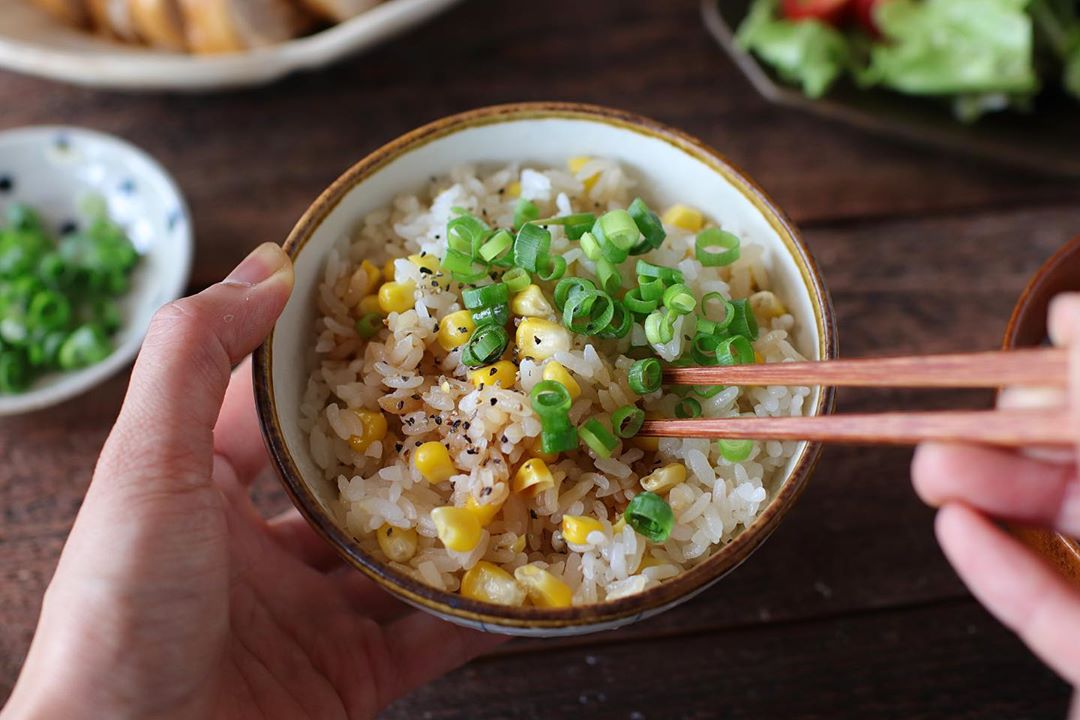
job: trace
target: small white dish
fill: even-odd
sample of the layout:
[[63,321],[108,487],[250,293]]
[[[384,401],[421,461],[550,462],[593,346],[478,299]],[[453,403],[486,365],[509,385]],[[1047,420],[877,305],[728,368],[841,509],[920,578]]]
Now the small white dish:
[[137,353],[154,312],[162,305],[182,295],[187,284],[193,252],[192,226],[187,206],[175,182],[160,165],[141,150],[120,139],[93,131],[71,127],[38,126],[0,132],[0,217],[15,202],[30,204],[54,231],[68,223],[80,221],[79,201],[92,194],[105,199],[110,217],[125,229],[142,258],[133,275],[131,291],[120,300],[125,323],[114,339],[115,351],[102,362],[74,372],[44,374],[24,393],[0,396],[0,415],[12,415],[37,410],[68,399],[100,383],[130,362]]
[[270,47],[239,53],[210,56],[196,56],[116,42],[65,26],[50,17],[27,0],[0,0],[0,67],[27,74],[103,89],[154,91],[197,91],[218,90],[269,83],[295,71],[316,69],[376,45],[436,15],[461,0],[388,0],[356,17],[319,32]]

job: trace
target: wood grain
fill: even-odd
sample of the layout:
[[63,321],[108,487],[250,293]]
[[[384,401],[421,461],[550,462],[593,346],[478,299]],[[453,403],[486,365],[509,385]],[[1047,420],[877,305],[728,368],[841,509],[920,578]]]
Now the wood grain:
[[[317,74],[300,75],[270,87],[218,96],[131,95],[96,93],[0,73],[1,126],[70,122],[116,133],[143,146],[175,173],[195,213],[198,245],[192,290],[219,280],[252,246],[283,238],[309,202],[350,164],[400,133],[451,112],[509,100],[558,99],[600,102],[649,115],[702,137],[751,173],[802,227],[833,292],[843,355],[860,356],[996,349],[1012,304],[1028,275],[1063,241],[1080,230],[1079,187],[889,142],[771,107],[758,98],[699,27],[696,2],[554,0],[529,12],[494,0],[470,0],[428,26],[371,53]],[[814,717],[1050,717],[1062,715],[1067,688],[972,602],[934,544],[931,511],[918,502],[908,483],[909,451],[895,448],[827,448],[817,472],[793,512],[751,561],[694,601],[637,626],[578,640],[520,642],[398,703],[384,717],[477,720],[588,715],[597,718]],[[0,423],[0,699],[7,696],[28,646],[41,599],[127,384],[122,376],[61,407]],[[838,405],[847,412],[987,407],[989,392],[889,390],[841,390]],[[267,514],[287,506],[278,486],[267,478],[257,485],[256,499]]]

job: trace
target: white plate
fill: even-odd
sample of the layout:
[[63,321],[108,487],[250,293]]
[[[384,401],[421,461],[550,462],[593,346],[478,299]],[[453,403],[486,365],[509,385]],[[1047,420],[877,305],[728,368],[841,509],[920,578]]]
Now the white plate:
[[75,372],[49,374],[38,378],[28,391],[15,395],[0,395],[0,415],[10,415],[38,409],[66,400],[98,384],[129,363],[137,353],[155,309],[183,294],[187,283],[193,252],[192,226],[185,201],[174,181],[158,163],[135,147],[115,137],[79,128],[42,126],[18,129],[0,133],[0,215],[14,202],[25,202],[38,211],[52,230],[81,218],[77,208],[82,198],[95,193],[106,200],[110,217],[124,227],[142,258],[132,278],[132,289],[121,301],[125,324],[114,339],[116,350],[103,362]]
[[217,90],[268,83],[294,71],[321,68],[346,56],[374,46],[432,17],[460,0],[389,0],[352,19],[317,33],[270,47],[242,53],[212,56],[195,56],[118,43],[64,26],[46,15],[27,0],[0,0],[0,67],[28,74],[99,88],[133,90],[171,90],[192,91]]

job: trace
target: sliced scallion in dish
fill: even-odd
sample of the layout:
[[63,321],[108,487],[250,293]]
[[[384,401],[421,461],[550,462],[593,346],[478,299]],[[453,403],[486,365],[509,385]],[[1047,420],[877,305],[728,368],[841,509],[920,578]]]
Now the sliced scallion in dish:
[[624,517],[628,525],[636,532],[654,543],[661,543],[666,541],[670,535],[675,523],[674,512],[668,503],[657,494],[650,492],[642,492],[634,497],[628,505],[624,513]]
[[466,366],[475,367],[489,364],[501,357],[509,342],[509,336],[505,328],[500,324],[484,324],[476,328],[463,350],[461,360]]
[[722,439],[717,442],[718,449],[722,457],[729,462],[736,463],[743,462],[749,458],[753,449],[753,441],[748,439]]
[[578,430],[579,438],[599,457],[608,459],[619,443],[619,439],[596,418],[590,418],[584,422]]
[[740,259],[740,239],[733,234],[714,227],[703,230],[696,236],[695,245],[695,257],[703,266],[710,267],[730,265]]
[[659,361],[654,358],[643,358],[635,362],[628,371],[628,385],[633,392],[639,395],[645,395],[654,392],[660,388],[662,379],[662,369]]
[[622,438],[626,439],[634,437],[639,431],[645,419],[645,412],[635,406],[629,405],[618,409],[612,414],[611,419],[612,427],[615,434]]

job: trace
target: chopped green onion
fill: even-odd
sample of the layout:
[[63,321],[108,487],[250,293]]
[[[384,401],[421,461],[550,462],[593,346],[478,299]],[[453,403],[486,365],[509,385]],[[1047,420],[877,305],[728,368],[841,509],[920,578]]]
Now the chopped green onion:
[[731,301],[732,309],[732,320],[727,329],[730,333],[743,336],[750,340],[757,340],[759,331],[757,322],[749,303],[746,299]]
[[667,540],[675,524],[675,518],[674,513],[670,506],[664,499],[652,492],[644,492],[635,496],[628,505],[624,513],[624,517],[627,523],[634,531],[655,543],[661,543]]
[[359,336],[364,339],[369,339],[377,334],[379,330],[383,328],[383,317],[378,313],[371,312],[364,315],[356,321],[356,330]]
[[586,335],[594,335],[608,327],[614,316],[614,300],[607,294],[598,290],[583,289],[568,298],[563,308],[563,324],[573,332]]
[[578,213],[560,218],[563,222],[567,236],[571,240],[579,240],[591,229],[595,222],[595,216],[591,213]]
[[675,406],[674,412],[677,418],[695,418],[701,416],[702,408],[700,402],[693,398],[689,397],[682,397]]
[[509,342],[509,336],[505,328],[499,324],[484,324],[475,330],[463,350],[461,359],[464,364],[471,367],[475,367],[489,364],[497,360],[504,352]]
[[75,330],[65,341],[58,351],[58,363],[61,368],[67,370],[80,368],[95,364],[105,359],[112,351],[111,345],[103,330],[95,324],[84,324]]
[[609,458],[614,449],[618,446],[619,441],[597,418],[589,418],[578,430],[579,436],[596,455],[602,458]]
[[468,213],[463,213],[449,220],[446,228],[448,248],[467,255],[471,258],[475,258],[481,246],[491,232],[490,227],[480,219]]
[[549,254],[551,236],[547,230],[535,224],[530,223],[521,227],[513,246],[513,258],[514,264],[531,272],[536,272],[538,258]]
[[630,205],[627,210],[644,238],[630,250],[630,255],[640,255],[660,247],[667,236],[659,217],[651,211],[641,198],[636,198]]
[[662,299],[663,305],[673,312],[679,315],[684,315],[690,313],[695,309],[697,302],[687,285],[680,283],[676,283],[665,290]]
[[[733,304],[728,300],[719,292],[712,292],[704,294],[700,301],[701,310],[703,317],[714,324],[713,333],[724,331],[729,327],[734,317],[735,310]],[[723,316],[718,320],[709,316],[709,308],[711,303],[719,303],[723,311]]]
[[[733,234],[714,227],[703,230],[697,235],[695,243],[695,254],[698,261],[704,266],[725,266],[733,263],[740,258],[740,239]],[[714,252],[713,248],[720,248]]]
[[567,264],[565,258],[560,255],[544,255],[537,258],[536,271],[539,278],[544,281],[552,281],[560,279],[565,273],[567,269]]
[[0,355],[0,393],[16,393],[26,389],[31,381],[30,365],[22,354],[16,351],[2,351]]
[[469,254],[450,248],[441,262],[443,269],[450,272],[452,278],[457,281],[463,283],[475,282],[487,276],[488,268],[484,264],[475,262]]
[[742,462],[749,458],[752,452],[754,444],[752,440],[746,439],[722,439],[717,442],[718,449],[722,457],[729,462],[734,463]]
[[507,287],[510,292],[515,294],[525,289],[531,282],[531,278],[528,272],[522,268],[518,267],[513,267],[501,276],[501,280]]
[[523,198],[519,198],[515,206],[512,223],[513,229],[517,230],[526,224],[539,218],[539,209],[534,203],[527,199]]
[[646,337],[649,343],[653,345],[664,344],[670,342],[674,337],[674,324],[675,314],[669,311],[657,310],[648,315],[645,321],[644,328]]
[[748,339],[741,335],[734,335],[721,341],[716,351],[717,360],[719,365],[726,366],[753,364],[756,358],[753,348]]
[[623,299],[623,303],[627,309],[632,313],[640,315],[644,315],[656,310],[659,304],[656,299],[646,300],[642,297],[641,288],[634,288],[627,292]]
[[692,392],[700,397],[707,399],[711,398],[723,391],[726,387],[722,385],[712,385],[710,386],[692,386]]
[[629,334],[632,328],[634,320],[633,314],[628,311],[622,302],[613,300],[613,315],[607,327],[602,329],[596,333],[596,337],[616,339],[622,338]]
[[510,317],[510,310],[508,304],[504,303],[499,305],[493,305],[473,310],[471,314],[473,323],[478,327],[492,324],[502,326],[508,324]]
[[513,244],[513,237],[509,232],[504,229],[500,229],[485,242],[479,249],[479,256],[482,261],[489,263],[493,262],[498,258],[511,249]]
[[593,229],[598,238],[602,236],[606,242],[623,251],[628,251],[637,244],[641,234],[632,216],[625,210],[618,209],[607,212],[598,219]]
[[478,309],[508,303],[510,296],[510,290],[504,281],[476,288],[467,288],[462,290],[462,300],[466,309]]
[[530,399],[533,410],[540,416],[541,421],[566,414],[570,409],[572,402],[569,390],[562,384],[554,380],[543,380],[535,384],[530,393]]
[[578,433],[577,429],[571,425],[568,418],[563,422],[550,423],[542,426],[541,435],[541,452],[552,454],[571,451],[577,448],[579,444]]
[[694,338],[691,344],[690,355],[697,364],[707,366],[713,366],[719,364],[717,353],[719,347],[723,340],[720,336],[705,332],[699,332]]
[[645,419],[645,415],[644,411],[637,407],[629,404],[618,409],[612,414],[611,419],[612,427],[616,435],[622,438],[626,439],[634,437],[639,431]]
[[610,261],[604,258],[600,258],[596,263],[596,273],[601,289],[610,294],[614,295],[622,286],[622,278],[617,267]]
[[610,242],[605,240],[601,245],[601,257],[608,260],[613,263],[621,263],[626,260],[629,255],[628,250],[617,246]]
[[656,265],[642,260],[638,260],[635,266],[635,271],[639,278],[643,277],[648,278],[658,278],[664,282],[665,286],[671,284],[685,282],[681,272],[673,268]]
[[658,360],[651,357],[638,360],[628,369],[628,385],[633,392],[639,395],[646,395],[654,392],[660,388],[662,379],[662,369]]
[[67,324],[71,314],[71,307],[67,298],[58,292],[50,290],[43,290],[33,295],[27,311],[27,320],[31,325],[51,330],[61,328]]
[[654,301],[658,306],[662,299],[665,288],[665,284],[663,280],[657,277],[645,277],[639,276],[639,285],[638,292],[641,298],[646,301]]
[[557,308],[561,311],[564,309],[566,301],[575,294],[584,290],[596,290],[595,284],[586,278],[576,277],[566,277],[558,281],[554,289],[554,300]]
[[580,238],[580,244],[583,252],[588,259],[595,261],[600,260],[602,251],[600,244],[592,233],[586,231]]

